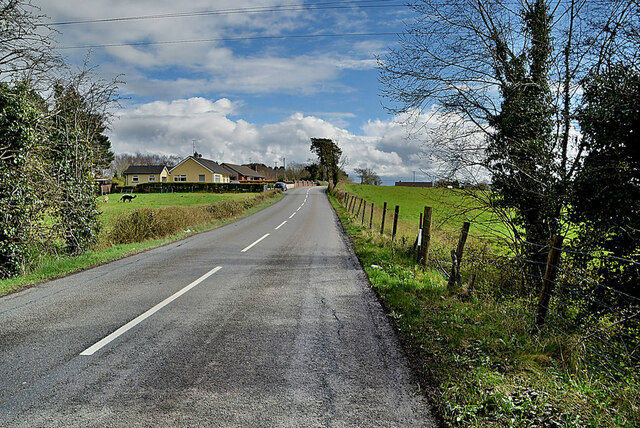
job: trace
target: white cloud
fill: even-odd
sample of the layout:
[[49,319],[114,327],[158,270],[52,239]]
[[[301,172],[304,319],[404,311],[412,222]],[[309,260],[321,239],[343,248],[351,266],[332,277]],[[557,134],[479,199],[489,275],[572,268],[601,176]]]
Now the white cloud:
[[[259,126],[241,119],[233,120],[227,116],[241,114],[237,103],[225,98],[214,101],[198,97],[170,101],[156,101],[121,111],[111,133],[112,146],[116,152],[133,152],[173,154],[185,156],[191,153],[192,140],[196,140],[196,150],[211,159],[235,163],[260,162],[271,165],[285,157],[287,161],[303,163],[316,157],[309,150],[311,137],[331,138],[339,145],[350,161],[346,168],[351,174],[356,167],[370,167],[383,177],[409,177],[411,172],[424,166],[418,145],[407,140],[400,123],[396,120],[370,122],[363,127],[364,135],[358,135],[316,116],[295,113],[278,122]],[[335,113],[338,117],[344,113]]]
[[[198,43],[164,44],[96,48],[92,56],[95,61],[111,65],[100,70],[102,73],[123,74],[128,84],[123,90],[130,95],[168,99],[221,91],[229,91],[261,94],[277,91],[308,94],[345,90],[345,86],[336,82],[344,70],[370,70],[376,65],[369,52],[347,49],[341,55],[329,47],[291,51],[268,44],[261,50],[242,43],[204,42]],[[314,31],[309,25],[327,25],[315,21],[315,15],[308,11],[290,11],[274,13],[217,14],[191,17],[117,21],[58,26],[60,45],[65,46],[83,46],[126,43],[213,39],[233,37],[278,35],[294,32],[305,33]],[[50,16],[52,22],[80,20],[99,18],[148,16],[179,12],[236,9],[243,6],[232,0],[218,1],[212,6],[211,1],[197,0],[181,3],[165,0],[142,0],[134,2],[118,0],[96,0],[91,2],[71,0],[46,2],[42,11]],[[268,7],[301,3],[289,0],[266,0],[252,3],[250,7]],[[85,55],[85,49],[63,51],[71,62],[80,63]],[[335,24],[331,24],[334,31],[341,31]],[[346,12],[335,16],[351,15]]]

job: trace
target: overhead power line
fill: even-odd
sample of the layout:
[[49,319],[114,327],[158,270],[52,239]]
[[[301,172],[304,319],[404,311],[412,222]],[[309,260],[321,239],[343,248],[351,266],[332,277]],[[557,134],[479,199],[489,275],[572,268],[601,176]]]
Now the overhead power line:
[[72,25],[81,24],[118,22],[140,20],[160,19],[190,17],[217,15],[279,12],[290,11],[301,11],[360,8],[377,8],[406,7],[405,3],[391,3],[399,0],[351,0],[349,1],[341,1],[301,4],[293,4],[274,6],[255,7],[198,11],[169,13],[161,14],[143,15],[124,17],[105,18],[82,20],[75,20],[55,22],[47,25],[54,26]]
[[360,37],[385,36],[395,36],[399,34],[394,32],[374,32],[370,33],[345,33],[323,34],[284,35],[280,36],[258,36],[230,37],[186,40],[164,41],[136,42],[103,44],[75,46],[64,46],[58,48],[60,49],[88,49],[114,47],[137,46],[163,45],[212,42],[227,41],[269,40],[284,39],[299,39],[322,38]]
[[[263,13],[290,11],[302,11],[357,8],[380,8],[407,7],[407,3],[396,3],[400,0],[350,0],[346,1],[323,2],[302,4],[294,4],[241,8],[212,10],[202,11],[180,12],[122,17],[61,21],[40,25],[57,26],[96,23],[101,23],[118,22],[139,20],[160,19],[203,16],[212,15]],[[440,4],[443,6],[456,4],[455,0],[445,0]],[[607,4],[608,0],[589,0],[590,3],[599,4]],[[502,5],[521,5],[520,2],[515,1],[513,2],[503,2]],[[558,3],[565,3],[570,0],[557,0]]]

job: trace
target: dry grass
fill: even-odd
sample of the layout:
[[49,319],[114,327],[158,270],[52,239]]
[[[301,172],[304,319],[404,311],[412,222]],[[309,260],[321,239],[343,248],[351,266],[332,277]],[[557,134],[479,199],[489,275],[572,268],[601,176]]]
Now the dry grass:
[[130,211],[121,213],[114,219],[111,227],[105,231],[102,240],[102,245],[106,247],[113,245],[124,244],[162,238],[203,224],[224,221],[242,215],[246,210],[256,206],[273,196],[275,191],[258,194],[252,198],[240,200],[226,200],[205,206],[183,206],[152,208],[137,208]]

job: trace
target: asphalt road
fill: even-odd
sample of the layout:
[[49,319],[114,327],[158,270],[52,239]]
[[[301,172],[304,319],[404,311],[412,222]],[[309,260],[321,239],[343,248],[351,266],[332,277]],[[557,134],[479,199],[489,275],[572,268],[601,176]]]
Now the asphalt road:
[[435,426],[434,420],[388,322],[344,236],[322,188],[301,188],[289,191],[283,200],[248,218],[213,231],[0,298],[0,426],[54,427],[163,426],[331,427],[354,426]]

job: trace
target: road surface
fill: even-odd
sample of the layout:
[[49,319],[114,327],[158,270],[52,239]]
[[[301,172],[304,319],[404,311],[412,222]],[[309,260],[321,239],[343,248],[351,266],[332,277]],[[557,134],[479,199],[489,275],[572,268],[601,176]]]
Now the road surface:
[[435,426],[434,420],[390,326],[342,232],[322,188],[300,188],[287,192],[282,201],[246,219],[187,239],[0,298],[0,426],[50,427],[163,426],[331,427],[352,426]]

